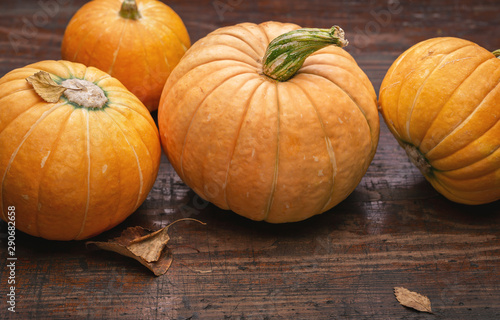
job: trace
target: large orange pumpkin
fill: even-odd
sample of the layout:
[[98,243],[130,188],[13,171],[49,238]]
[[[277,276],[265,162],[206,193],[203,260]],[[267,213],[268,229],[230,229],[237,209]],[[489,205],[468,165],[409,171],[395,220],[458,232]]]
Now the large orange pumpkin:
[[96,67],[118,79],[145,104],[150,111],[156,110],[164,84],[170,73],[190,45],[189,35],[180,17],[168,6],[158,0],[93,0],[81,7],[71,19],[66,29],[62,43],[62,59],[73,61]]
[[276,223],[299,221],[328,210],[347,197],[355,188],[368,168],[376,150],[379,134],[379,121],[375,94],[372,84],[350,55],[339,47],[345,44],[341,29],[299,29],[298,25],[273,22],[258,24],[247,23],[221,28],[196,42],[186,54],[168,79],[163,92],[158,112],[161,141],[171,163],[179,175],[198,195],[224,209],[229,209],[248,218]]
[[429,39],[417,44],[410,48],[397,59],[388,71],[381,86],[379,100],[380,110],[388,127],[413,161],[436,190],[452,201],[468,204],[482,204],[500,200],[500,59],[485,49],[469,41],[451,37]]
[[[98,234],[118,224],[137,209],[153,186],[159,167],[161,148],[156,124],[145,106],[116,79],[95,68],[64,61],[42,61],[10,72],[0,79],[0,190],[1,218],[7,222],[9,208],[15,208],[15,225],[18,229],[31,235],[58,240],[84,239]],[[27,80],[35,74],[46,74],[53,83],[49,87],[57,89],[66,87],[75,88],[65,90],[63,96],[57,97],[51,102],[44,101]],[[37,88],[40,94],[47,93],[46,88]]]

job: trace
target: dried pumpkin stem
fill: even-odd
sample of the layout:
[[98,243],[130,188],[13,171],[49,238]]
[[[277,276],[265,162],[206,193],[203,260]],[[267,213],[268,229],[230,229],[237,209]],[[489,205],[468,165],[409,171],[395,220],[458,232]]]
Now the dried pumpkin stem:
[[418,149],[418,148],[412,145],[408,144],[404,144],[402,145],[408,156],[410,160],[421,172],[424,176],[429,177],[432,173],[432,167],[429,163],[425,157]]
[[94,109],[100,109],[104,107],[108,101],[108,99],[103,91],[100,87],[93,83],[87,80],[73,78],[62,81],[61,85],[67,88],[62,94],[71,102],[85,108]]
[[493,54],[496,56],[494,57],[500,58],[500,49],[496,49],[498,50],[493,51]]
[[343,47],[347,46],[348,42],[344,37],[344,32],[339,26],[334,26],[330,29],[305,28],[291,31],[276,38],[269,44],[263,59],[263,73],[270,78],[280,81],[285,81],[294,76],[297,71],[301,68],[306,58],[314,52],[329,45],[334,45],[339,47]]
[[135,0],[124,0],[121,7],[119,14],[122,18],[134,20],[137,20],[141,18],[140,12],[139,11]]

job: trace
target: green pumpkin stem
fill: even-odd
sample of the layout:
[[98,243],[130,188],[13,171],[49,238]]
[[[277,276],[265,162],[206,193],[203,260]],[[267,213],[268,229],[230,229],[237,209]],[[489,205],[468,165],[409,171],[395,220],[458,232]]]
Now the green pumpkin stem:
[[121,8],[119,14],[122,18],[134,20],[137,20],[141,18],[141,16],[138,10],[138,8],[135,0],[124,0],[121,6]]
[[500,49],[496,49],[498,50],[493,51],[493,54],[496,56],[494,57],[500,58]]
[[285,81],[294,76],[297,71],[301,68],[305,60],[309,55],[318,50],[329,45],[333,45],[343,48],[349,43],[344,37],[344,32],[339,26],[334,26],[330,29],[305,28],[291,31],[277,37],[269,44],[263,59],[263,73],[270,78],[280,81]]

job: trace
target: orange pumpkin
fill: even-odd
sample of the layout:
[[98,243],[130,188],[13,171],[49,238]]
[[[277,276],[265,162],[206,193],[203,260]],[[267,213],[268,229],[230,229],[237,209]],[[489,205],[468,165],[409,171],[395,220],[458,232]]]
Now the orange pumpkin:
[[66,29],[62,43],[62,59],[73,61],[96,67],[118,79],[145,104],[150,111],[156,110],[164,84],[170,73],[190,45],[189,35],[180,17],[168,5],[156,0],[122,0],[93,0],[81,7],[71,19]]
[[380,110],[387,125],[413,162],[437,191],[452,201],[467,204],[482,204],[500,200],[500,120],[500,61],[492,53],[470,41],[451,37],[429,39],[417,44],[406,51],[396,60],[388,71],[381,86],[379,100]]
[[350,55],[338,46],[346,45],[341,28],[323,29],[299,29],[298,25],[273,22],[258,24],[247,23],[221,28],[201,39],[191,47],[167,80],[162,96],[158,112],[160,134],[163,147],[177,173],[198,195],[224,209],[229,209],[248,218],[276,223],[299,221],[328,210],[347,197],[355,188],[365,173],[375,153],[379,135],[379,121],[375,94],[372,84]]
[[[146,107],[116,79],[95,68],[65,61],[42,61],[10,72],[0,79],[0,190],[1,218],[7,222],[9,208],[15,207],[15,228],[31,235],[57,240],[84,239],[98,234],[115,226],[136,210],[145,199],[153,185],[159,168],[161,149],[157,127]],[[47,76],[41,84],[36,85],[34,74]],[[46,102],[51,98],[53,102]]]

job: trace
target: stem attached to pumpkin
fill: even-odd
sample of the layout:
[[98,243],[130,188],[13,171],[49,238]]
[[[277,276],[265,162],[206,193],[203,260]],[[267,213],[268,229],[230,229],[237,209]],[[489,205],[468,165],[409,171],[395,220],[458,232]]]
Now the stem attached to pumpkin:
[[498,50],[493,51],[493,54],[496,56],[494,57],[500,58],[500,49],[496,49]]
[[66,79],[60,84],[67,89],[62,93],[68,100],[70,102],[79,106],[91,109],[100,109],[104,107],[108,101],[108,99],[103,91],[100,87],[93,83],[87,80],[79,79]]
[[432,173],[433,168],[432,167],[429,163],[428,161],[418,148],[412,145],[404,143],[400,144],[402,145],[412,163],[419,169],[424,176],[429,177]]
[[304,28],[288,32],[276,38],[269,44],[263,59],[263,73],[270,78],[280,81],[285,81],[291,78],[301,67],[308,56],[318,50],[329,45],[334,45],[339,47],[343,47],[347,46],[348,42],[344,37],[344,32],[339,26],[334,26],[330,29],[322,29]]
[[121,7],[119,14],[122,18],[134,20],[137,20],[141,18],[141,16],[138,10],[138,8],[135,0],[124,0]]

